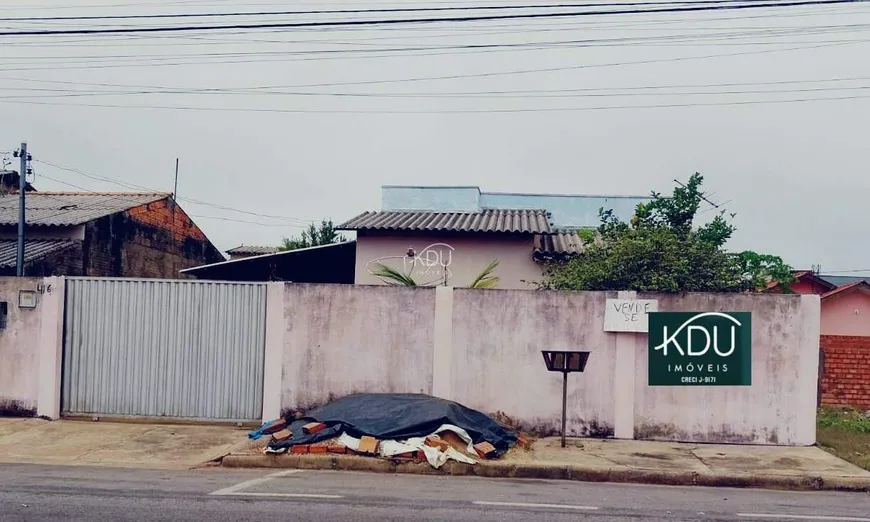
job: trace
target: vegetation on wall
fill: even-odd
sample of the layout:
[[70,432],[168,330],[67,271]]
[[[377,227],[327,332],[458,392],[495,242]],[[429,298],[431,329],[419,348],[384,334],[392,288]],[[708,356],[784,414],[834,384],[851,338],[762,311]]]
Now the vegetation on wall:
[[307,229],[302,231],[301,235],[290,238],[283,238],[280,246],[279,244],[279,251],[286,251],[317,246],[341,243],[345,242],[346,238],[335,230],[334,224],[332,220],[322,220],[319,226],[311,223]]
[[735,292],[761,290],[772,280],[787,284],[793,280],[791,269],[780,257],[748,251],[736,253],[725,251],[725,245],[734,233],[733,216],[722,211],[707,223],[699,226],[694,223],[705,194],[701,191],[703,177],[696,173],[684,184],[680,184],[669,198],[653,191],[650,202],[639,204],[630,222],[620,221],[611,210],[600,210],[601,223],[595,241],[587,241],[584,251],[567,261],[551,264],[542,283],[543,288],[562,290],[624,290],[670,292]]

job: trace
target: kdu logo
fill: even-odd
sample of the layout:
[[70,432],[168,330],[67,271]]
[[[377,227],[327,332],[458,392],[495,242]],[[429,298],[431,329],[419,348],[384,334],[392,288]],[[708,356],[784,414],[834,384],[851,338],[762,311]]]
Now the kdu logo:
[[[665,339],[663,343],[654,347],[654,350],[662,350],[664,356],[668,356],[668,348],[671,344],[679,355],[695,357],[704,356],[712,348],[716,354],[722,357],[727,357],[733,354],[736,349],[737,335],[737,327],[743,326],[741,322],[729,314],[718,312],[707,312],[697,314],[685,321],[669,336],[668,324],[663,325],[663,335]],[[712,318],[722,318],[731,323],[730,328],[726,324],[724,335],[720,335],[720,325],[714,322]],[[723,348],[718,344],[723,337],[731,341]],[[684,339],[681,344],[680,338]]]
[[699,385],[751,385],[751,314],[746,312],[655,312],[649,314],[649,382],[650,386]]

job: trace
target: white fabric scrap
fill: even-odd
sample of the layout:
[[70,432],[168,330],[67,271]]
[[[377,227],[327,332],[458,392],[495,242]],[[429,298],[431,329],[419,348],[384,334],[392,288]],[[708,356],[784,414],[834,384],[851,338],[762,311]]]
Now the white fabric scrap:
[[444,424],[437,429],[432,435],[440,433],[444,431],[451,431],[457,435],[468,444],[467,451],[472,454],[476,454],[476,450],[474,448],[473,441],[469,434],[463,429],[457,426],[448,424]]
[[[440,467],[449,460],[453,460],[468,464],[477,464],[477,461],[449,446],[445,452],[437,448],[425,445],[426,437],[418,437],[402,441],[392,440],[384,440],[380,441],[378,452],[380,456],[387,458],[419,450],[423,452],[428,463],[436,469]],[[430,435],[434,435],[444,431],[450,431],[457,434],[461,439],[468,443],[469,452],[474,452],[472,439],[464,429],[451,425],[443,425]],[[354,451],[359,451],[360,440],[343,432],[336,442]]]
[[359,450],[360,443],[360,439],[355,438],[343,432],[341,436],[337,440],[338,444],[342,445],[352,450],[357,451]]

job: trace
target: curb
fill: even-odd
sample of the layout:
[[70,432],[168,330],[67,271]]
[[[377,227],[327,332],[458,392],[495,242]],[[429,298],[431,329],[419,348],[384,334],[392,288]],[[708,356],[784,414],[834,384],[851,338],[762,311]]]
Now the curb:
[[475,476],[490,478],[518,478],[663,485],[773,489],[800,491],[835,491],[870,492],[870,479],[842,477],[701,474],[693,472],[662,472],[650,470],[587,468],[577,466],[488,462],[472,465],[449,461],[440,469],[434,469],[427,463],[413,462],[366,457],[334,455],[231,455],[221,458],[221,466],[228,468],[266,468],[355,471],[428,475]]

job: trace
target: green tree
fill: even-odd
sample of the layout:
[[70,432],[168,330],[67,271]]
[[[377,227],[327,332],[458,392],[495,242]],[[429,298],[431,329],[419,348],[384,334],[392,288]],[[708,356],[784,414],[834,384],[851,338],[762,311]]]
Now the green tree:
[[730,221],[734,216],[721,212],[708,222],[700,226],[694,224],[704,193],[700,190],[704,178],[696,172],[685,184],[676,188],[669,198],[653,191],[650,202],[639,204],[632,219],[627,223],[618,219],[611,210],[600,210],[601,222],[596,241],[588,242],[584,251],[566,262],[551,264],[542,284],[544,288],[563,290],[625,290],[671,292],[736,292],[762,289],[771,280],[788,283],[792,280],[791,269],[780,257],[748,251],[737,253],[728,252],[723,248],[736,229]]
[[290,238],[284,237],[279,248],[280,251],[294,250],[316,246],[341,243],[345,242],[346,238],[335,230],[334,224],[332,220],[322,220],[319,226],[311,223],[307,229],[302,231],[301,235]]

